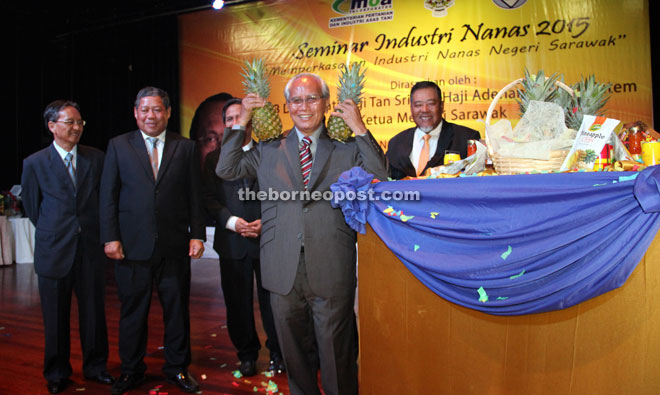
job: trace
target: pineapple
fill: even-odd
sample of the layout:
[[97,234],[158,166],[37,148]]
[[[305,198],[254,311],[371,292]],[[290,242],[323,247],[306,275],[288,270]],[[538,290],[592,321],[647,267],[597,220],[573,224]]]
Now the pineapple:
[[[282,133],[282,123],[276,110],[271,102],[266,102],[266,106],[253,109],[252,120],[252,130],[259,141],[267,141],[279,137]],[[244,78],[243,84],[246,94],[253,93],[257,94],[262,98],[267,99],[270,93],[270,86],[267,77],[263,60],[259,59],[255,59],[252,63],[246,61],[244,66],[242,75]]]
[[530,75],[527,69],[525,69],[525,76],[522,82],[524,90],[517,89],[519,99],[517,99],[520,109],[520,116],[522,117],[527,109],[530,101],[540,101],[553,102],[557,96],[557,89],[555,85],[560,76],[556,73],[546,78],[542,69],[540,70],[537,75]]
[[[350,98],[356,105],[359,105],[363,87],[364,87],[364,78],[366,70],[360,73],[361,63],[353,63],[349,66],[343,65],[340,72],[338,91],[338,99],[340,103]],[[327,127],[329,136],[333,139],[343,142],[351,135],[352,131],[341,118],[332,115],[329,119]]]
[[603,84],[596,82],[593,74],[587,78],[582,77],[580,81],[573,85],[574,95],[572,99],[566,103],[557,103],[563,106],[566,117],[566,123],[567,127],[577,130],[580,128],[584,115],[591,115],[598,116],[603,115],[605,111],[602,109],[609,99],[610,95],[607,91],[611,87],[611,83]]

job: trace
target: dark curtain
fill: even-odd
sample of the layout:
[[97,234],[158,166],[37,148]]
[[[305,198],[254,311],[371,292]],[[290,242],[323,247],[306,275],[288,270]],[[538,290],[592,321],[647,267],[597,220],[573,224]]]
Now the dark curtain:
[[9,57],[12,61],[13,83],[6,92],[10,92],[7,115],[11,127],[3,135],[0,154],[3,171],[0,172],[0,190],[8,189],[12,184],[19,184],[23,158],[51,143],[52,137],[42,121],[42,113],[45,106],[53,100],[62,98],[75,100],[80,104],[83,118],[88,122],[80,143],[104,150],[110,138],[136,128],[132,110],[135,97],[140,88],[151,85],[164,89],[169,93],[173,109],[167,130],[179,132],[179,97],[178,30],[177,17],[172,15],[126,24],[120,24],[96,30],[92,29],[49,38],[47,30],[33,20],[17,18],[13,21],[14,40],[11,40],[15,56]]

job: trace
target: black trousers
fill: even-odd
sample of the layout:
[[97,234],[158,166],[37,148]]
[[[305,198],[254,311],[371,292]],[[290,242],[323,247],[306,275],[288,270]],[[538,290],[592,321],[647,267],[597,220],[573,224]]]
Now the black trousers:
[[45,334],[44,377],[51,382],[69,378],[73,372],[70,362],[70,318],[72,295],[74,291],[78,302],[79,331],[83,358],[83,375],[94,376],[105,370],[108,356],[108,346],[106,320],[104,307],[105,287],[105,265],[91,261],[84,250],[82,243],[78,242],[74,263],[69,273],[61,279],[38,276],[38,280]]
[[186,370],[191,361],[189,304],[190,286],[190,257],[169,259],[156,253],[149,261],[136,261],[124,260],[115,264],[115,273],[121,305],[119,327],[119,352],[122,374],[145,373],[146,365],[143,360],[146,354],[148,327],[148,318],[153,287],[155,284],[163,312],[163,319],[165,332],[164,339],[165,362],[162,369],[167,378]]
[[254,291],[254,282],[256,277],[257,294],[263,326],[267,336],[266,345],[272,358],[273,353],[280,353],[279,345],[270,302],[270,293],[262,287],[259,259],[247,257],[239,260],[220,259],[221,284],[224,296],[227,314],[227,325],[230,338],[237,351],[237,355],[240,361],[257,360],[259,351],[261,347],[255,324],[253,295]]

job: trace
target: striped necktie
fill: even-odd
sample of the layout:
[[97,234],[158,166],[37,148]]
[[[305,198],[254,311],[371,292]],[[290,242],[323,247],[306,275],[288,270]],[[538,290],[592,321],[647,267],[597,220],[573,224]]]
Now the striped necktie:
[[154,137],[147,137],[147,139],[151,144],[152,149],[149,152],[149,156],[153,174],[155,180],[156,178],[157,180],[158,168],[158,139]]
[[305,189],[307,189],[311,173],[312,165],[312,156],[310,147],[311,143],[310,137],[306,136],[302,140],[302,145],[300,148],[300,156],[301,168]]
[[75,188],[76,184],[75,169],[72,162],[73,158],[73,154],[69,152],[70,153],[67,153],[64,159],[64,163]]

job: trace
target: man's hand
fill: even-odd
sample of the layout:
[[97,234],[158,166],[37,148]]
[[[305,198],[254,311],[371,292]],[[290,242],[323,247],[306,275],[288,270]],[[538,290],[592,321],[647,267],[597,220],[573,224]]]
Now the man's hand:
[[335,116],[342,118],[352,131],[357,135],[363,135],[367,133],[367,129],[362,119],[359,109],[355,103],[352,100],[348,99],[343,102],[337,104],[334,111],[330,115]]
[[197,259],[201,257],[204,251],[204,245],[202,241],[200,240],[190,240],[189,245],[189,256],[193,258]]
[[240,234],[243,237],[255,238],[258,237],[261,231],[261,220],[259,219],[249,223],[242,218],[238,218],[235,224],[236,233]]
[[114,241],[106,243],[105,242],[104,251],[108,258],[116,260],[120,260],[124,258],[123,247],[121,241]]
[[266,105],[266,99],[259,97],[256,93],[252,93],[247,95],[242,100],[242,104],[241,113],[238,122],[243,128],[247,128],[247,126],[251,119],[252,115],[252,109],[262,107]]

